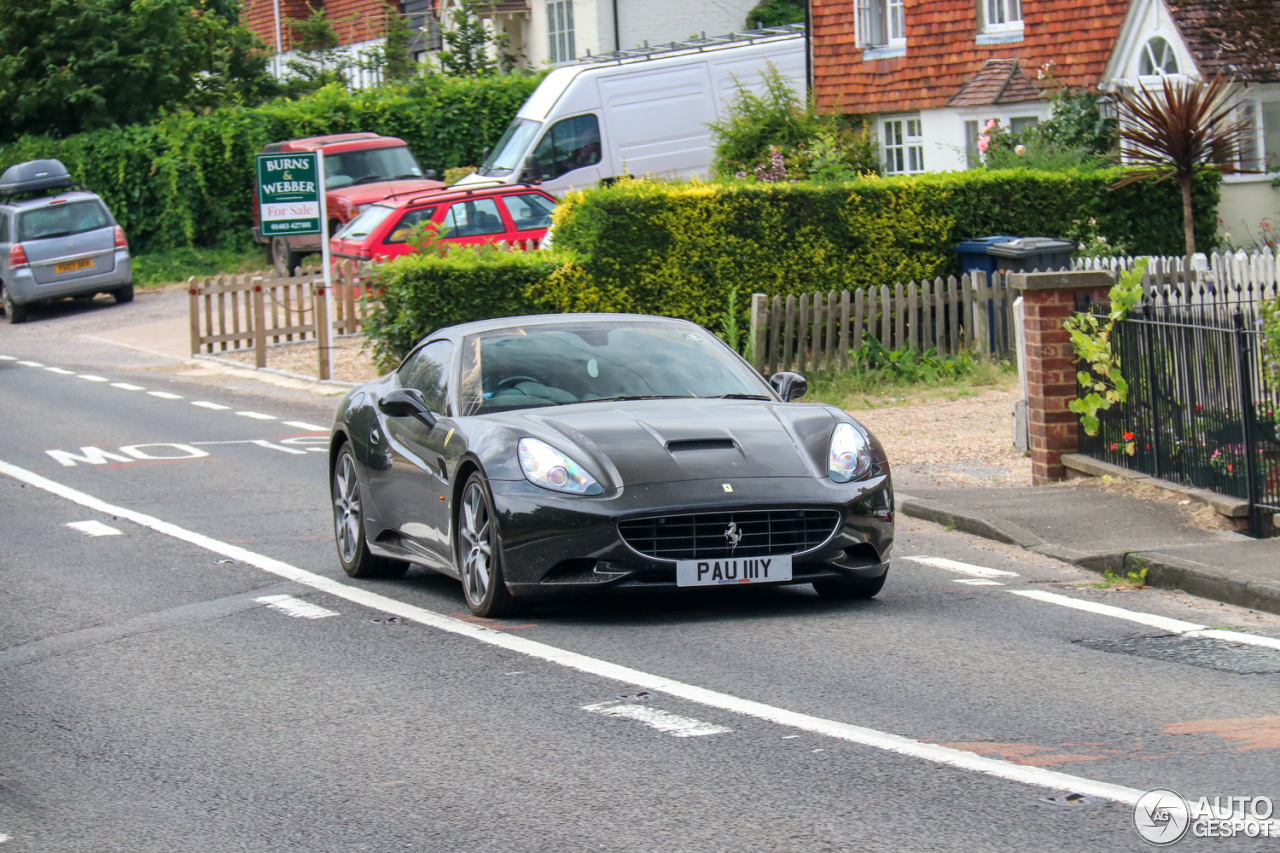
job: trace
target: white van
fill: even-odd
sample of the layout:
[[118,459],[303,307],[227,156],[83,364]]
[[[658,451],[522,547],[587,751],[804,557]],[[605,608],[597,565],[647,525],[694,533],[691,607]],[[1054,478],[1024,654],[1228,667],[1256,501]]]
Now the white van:
[[707,174],[711,166],[714,145],[708,123],[723,120],[741,85],[759,93],[763,91],[763,73],[771,63],[805,98],[805,38],[802,26],[787,26],[688,42],[657,49],[638,49],[587,59],[553,70],[534,91],[478,170],[457,184],[535,182],[556,195],[625,174],[682,177]]

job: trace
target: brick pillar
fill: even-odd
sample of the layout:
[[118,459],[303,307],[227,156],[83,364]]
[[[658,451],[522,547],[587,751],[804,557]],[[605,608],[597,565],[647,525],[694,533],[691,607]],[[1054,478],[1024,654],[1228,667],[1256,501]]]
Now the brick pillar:
[[1077,294],[1088,294],[1094,303],[1104,302],[1115,279],[1110,271],[1043,272],[1010,274],[1009,283],[1023,298],[1026,342],[1027,402],[1033,486],[1065,479],[1066,471],[1061,462],[1061,455],[1078,451],[1079,416],[1068,409],[1069,402],[1077,397],[1077,360],[1063,323],[1074,312]]

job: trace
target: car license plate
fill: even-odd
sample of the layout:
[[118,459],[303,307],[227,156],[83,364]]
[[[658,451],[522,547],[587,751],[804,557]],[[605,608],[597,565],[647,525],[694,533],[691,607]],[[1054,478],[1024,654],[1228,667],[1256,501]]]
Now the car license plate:
[[792,579],[792,559],[790,555],[761,557],[676,561],[677,583],[679,587],[704,586],[728,584],[765,583],[787,581]]
[[93,260],[90,258],[79,259],[79,260],[56,264],[54,268],[55,272],[59,274],[77,271],[93,267]]

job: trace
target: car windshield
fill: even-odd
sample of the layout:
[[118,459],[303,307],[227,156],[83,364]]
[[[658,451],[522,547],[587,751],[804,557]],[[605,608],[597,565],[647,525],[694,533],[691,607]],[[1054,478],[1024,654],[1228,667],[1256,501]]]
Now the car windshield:
[[80,201],[56,203],[26,211],[20,216],[17,234],[20,241],[57,238],[99,229],[113,224],[103,205],[93,198]]
[[461,409],[466,415],[590,401],[666,398],[707,398],[726,397],[772,399],[765,382],[708,331],[693,325],[679,322],[608,320],[506,328],[469,336],[463,341],[460,392]]
[[325,189],[334,189],[347,186],[387,180],[421,178],[422,171],[409,149],[404,146],[391,147],[325,154]]
[[394,208],[384,205],[374,204],[366,208],[345,226],[336,233],[335,237],[340,240],[349,241],[361,241],[367,237],[393,212]]
[[478,171],[479,174],[487,176],[501,176],[510,174],[521,167],[523,158],[541,125],[541,123],[515,117]]

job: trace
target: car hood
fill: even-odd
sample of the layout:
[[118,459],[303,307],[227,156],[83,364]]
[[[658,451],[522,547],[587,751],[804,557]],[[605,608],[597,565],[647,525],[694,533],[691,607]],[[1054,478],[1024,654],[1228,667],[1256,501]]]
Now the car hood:
[[346,199],[350,205],[364,205],[385,199],[389,197],[415,193],[434,191],[446,187],[444,183],[438,180],[418,179],[405,179],[401,180],[373,182],[342,187],[329,191],[328,195]]
[[826,406],[762,401],[666,400],[581,404],[492,415],[517,431],[542,439],[595,472],[629,485],[694,480],[775,477],[825,477],[825,459],[836,418]]

